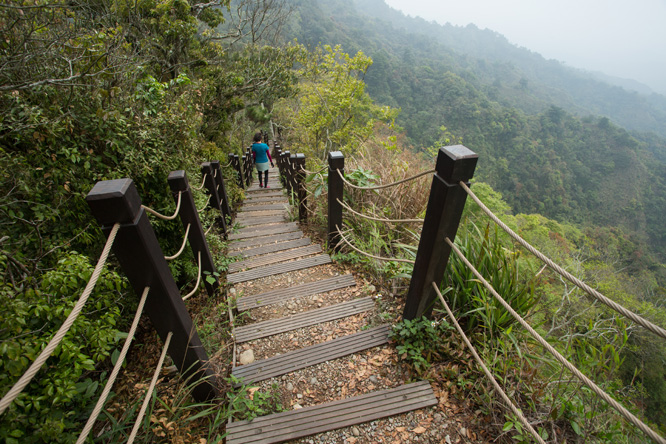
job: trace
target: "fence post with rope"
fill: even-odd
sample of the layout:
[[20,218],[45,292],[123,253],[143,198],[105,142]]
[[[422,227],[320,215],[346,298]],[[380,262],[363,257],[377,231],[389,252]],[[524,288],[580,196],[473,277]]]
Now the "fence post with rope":
[[297,153],[295,160],[295,181],[297,185],[297,196],[299,204],[299,221],[307,221],[307,190],[305,186],[305,155],[302,153]]
[[121,224],[113,249],[136,294],[141,294],[147,286],[151,288],[145,305],[145,310],[162,341],[166,341],[170,331],[174,333],[168,352],[174,363],[184,376],[198,382],[193,389],[193,395],[199,402],[217,396],[215,374],[208,364],[208,358],[176,284],[146,213],[141,204],[141,200],[135,185],[131,179],[118,179],[98,182],[89,193],[86,199],[92,213],[107,236],[116,222]]
[[[231,211],[227,192],[223,177],[219,160],[214,160],[216,161],[211,161],[211,166],[213,170],[216,183],[217,183],[216,188],[218,192],[218,196],[220,201],[221,209],[226,222],[227,218],[231,218]],[[226,230],[225,235],[226,237]]]
[[287,190],[289,194],[288,166],[288,162],[290,157],[290,151],[286,150],[281,153],[280,162],[281,160],[281,180],[283,185]]
[[242,178],[243,177],[241,169],[241,166],[238,155],[231,153],[229,153],[229,160],[233,169],[236,171],[237,177],[237,182],[241,189],[244,189],[244,182]]
[[205,187],[209,196],[208,205],[211,208],[219,212],[219,217],[216,217],[216,221],[226,237],[227,231],[227,227],[223,212],[221,207],[219,195],[218,194],[216,180],[214,176],[214,171],[210,162],[205,162],[201,164],[201,172],[205,178]]
[[339,203],[343,201],[343,190],[344,184],[341,177],[335,170],[339,170],[344,176],[344,156],[342,152],[338,151],[334,151],[328,153],[328,162],[329,166],[328,179],[328,247],[337,253],[340,248],[340,237],[338,233],[338,227],[342,227],[342,205]]
[[417,319],[423,316],[430,317],[437,295],[431,284],[433,282],[440,284],[444,275],[451,249],[445,242],[445,238],[454,239],[459,225],[467,194],[458,183],[461,181],[467,183],[473,176],[478,159],[478,155],[462,145],[440,147],[436,162],[436,170],[432,183],[423,226],[403,314],[404,319]]
[[177,170],[170,173],[167,180],[175,199],[181,193],[181,203],[180,218],[184,229],[188,234],[188,239],[193,253],[193,257],[197,260],[199,253],[201,254],[201,265],[202,271],[208,272],[210,276],[216,280],[210,284],[207,279],[204,282],[208,295],[213,296],[215,291],[219,285],[217,278],[214,273],[217,271],[205,237],[204,230],[202,226],[185,171],[183,170]]

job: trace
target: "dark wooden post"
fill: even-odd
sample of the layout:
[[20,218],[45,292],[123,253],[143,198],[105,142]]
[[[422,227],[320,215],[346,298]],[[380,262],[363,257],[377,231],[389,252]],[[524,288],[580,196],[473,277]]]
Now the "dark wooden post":
[[343,189],[344,183],[336,170],[340,170],[344,175],[344,156],[342,152],[338,151],[329,152],[328,159],[329,166],[328,177],[328,248],[336,252],[341,248],[337,245],[340,239],[337,230],[337,226],[342,231],[342,207],[337,200],[343,201]]
[[242,169],[239,157],[238,155],[231,153],[229,155],[230,162],[232,163],[232,167],[236,170],[237,174],[237,182],[239,186],[240,186],[242,190],[244,187],[244,183]]
[[289,179],[290,183],[289,188],[289,193],[292,195],[298,193],[298,187],[296,175],[297,169],[296,161],[297,155],[296,153],[290,155],[289,162]]
[[459,185],[460,181],[467,182],[472,178],[478,159],[478,155],[462,145],[439,148],[436,164],[436,171],[434,175],[423,227],[404,311],[403,318],[409,320],[431,316],[436,293],[432,286],[432,282],[440,285],[445,272],[451,249],[443,239],[447,238],[454,241],[467,196],[466,192]]
[[220,165],[220,160],[211,161],[211,165],[215,174],[217,185],[216,187],[220,201],[222,212],[225,218],[225,222],[231,218],[231,212],[227,193],[225,184]]
[[305,155],[301,153],[297,153],[295,160],[295,181],[297,185],[297,195],[299,203],[299,220],[303,221],[307,221],[307,209],[306,205],[307,199],[307,190],[305,184]]
[[201,173],[206,177],[204,182],[207,192],[210,197],[209,202],[210,207],[219,212],[219,217],[216,218],[216,221],[222,230],[226,238],[227,232],[227,228],[220,202],[219,196],[217,190],[216,180],[214,176],[214,172],[212,167],[211,162],[204,162],[201,166]]
[[248,155],[243,154],[240,159],[241,159],[241,163],[243,167],[242,182],[243,180],[243,187],[249,186],[249,182],[247,178],[248,167],[247,156]]
[[151,287],[144,308],[161,339],[165,341],[170,331],[173,335],[168,351],[175,365],[188,377],[192,377],[200,382],[193,388],[193,396],[200,402],[217,396],[215,375],[208,363],[208,358],[165,259],[153,229],[144,210],[137,190],[131,179],[119,179],[99,182],[95,185],[86,198],[92,213],[102,227],[102,230],[107,236],[115,223],[122,223],[112,248],[136,294],[142,294],[146,286]]
[[170,173],[167,180],[176,202],[180,191],[181,199],[180,217],[184,230],[187,230],[188,225],[190,226],[188,238],[194,257],[196,263],[198,260],[198,254],[201,253],[201,263],[202,271],[208,272],[208,275],[216,279],[212,285],[202,276],[209,296],[213,296],[216,289],[219,285],[217,277],[213,274],[217,271],[205,237],[205,233],[201,223],[185,171],[179,170]]
[[283,185],[287,190],[289,194],[289,171],[288,173],[290,154],[290,150],[282,151],[281,159],[282,163],[282,181]]

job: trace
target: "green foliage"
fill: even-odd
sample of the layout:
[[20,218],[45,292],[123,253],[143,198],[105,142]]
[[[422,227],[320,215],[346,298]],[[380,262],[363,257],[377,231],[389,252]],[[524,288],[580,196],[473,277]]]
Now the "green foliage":
[[400,322],[394,325],[391,334],[392,340],[396,342],[396,349],[400,355],[401,359],[409,363],[418,376],[422,376],[427,373],[432,363],[440,361],[446,358],[448,349],[445,339],[445,333],[453,328],[444,320],[433,321],[424,317],[420,319],[410,320],[404,319]]
[[[0,427],[0,437],[7,442],[72,442],[80,430],[79,415],[95,401],[100,391],[96,366],[109,358],[125,334],[119,331],[123,305],[134,305],[125,298],[127,283],[116,273],[106,270],[101,276],[85,308],[45,366],[3,415]],[[85,256],[73,252],[60,258],[55,269],[45,273],[38,286],[26,288],[17,295],[11,287],[3,286],[2,293],[6,312],[0,321],[0,361],[2,368],[0,375],[0,389],[4,394],[27,369],[67,317],[81,294],[94,269]]]
[[[284,411],[281,401],[278,383],[274,383],[269,391],[263,392],[254,387],[243,385],[236,389],[231,390],[227,393],[227,397],[229,412],[229,416],[237,420],[251,420],[259,416],[264,416],[273,413]],[[232,384],[241,382],[232,376],[231,379]]]

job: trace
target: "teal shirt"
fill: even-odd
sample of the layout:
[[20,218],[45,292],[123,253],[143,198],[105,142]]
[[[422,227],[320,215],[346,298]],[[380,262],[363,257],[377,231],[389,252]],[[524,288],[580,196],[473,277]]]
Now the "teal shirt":
[[252,143],[252,150],[255,155],[255,163],[265,163],[269,162],[269,153],[268,155],[269,148],[267,144],[261,143]]

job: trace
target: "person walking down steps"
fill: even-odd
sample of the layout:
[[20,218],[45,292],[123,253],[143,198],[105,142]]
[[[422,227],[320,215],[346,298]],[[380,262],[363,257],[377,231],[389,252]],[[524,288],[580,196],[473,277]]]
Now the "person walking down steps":
[[[252,151],[256,169],[258,173],[259,181],[259,186],[262,187],[268,188],[268,179],[269,161],[271,167],[275,167],[270,154],[268,145],[262,142],[262,136],[261,132],[257,132],[253,138]],[[261,179],[263,174],[263,180]]]

